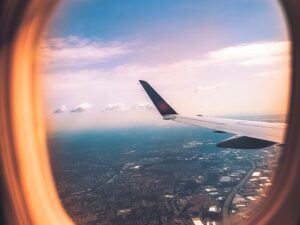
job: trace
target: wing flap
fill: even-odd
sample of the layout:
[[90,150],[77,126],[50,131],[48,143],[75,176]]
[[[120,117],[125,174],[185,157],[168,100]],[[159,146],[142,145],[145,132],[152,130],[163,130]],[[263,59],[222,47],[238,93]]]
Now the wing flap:
[[268,141],[260,139],[243,136],[237,136],[239,137],[233,136],[235,137],[226,140],[217,144],[217,147],[223,148],[240,149],[256,149],[265,148],[273,145],[277,143],[269,141]]

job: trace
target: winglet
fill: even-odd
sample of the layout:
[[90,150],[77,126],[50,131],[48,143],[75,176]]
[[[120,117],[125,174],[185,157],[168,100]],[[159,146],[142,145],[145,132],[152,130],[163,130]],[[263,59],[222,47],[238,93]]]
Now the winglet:
[[145,81],[141,80],[139,80],[139,81],[148,95],[155,106],[159,112],[162,116],[168,118],[165,116],[177,114],[177,112],[161,97],[150,85],[150,84]]

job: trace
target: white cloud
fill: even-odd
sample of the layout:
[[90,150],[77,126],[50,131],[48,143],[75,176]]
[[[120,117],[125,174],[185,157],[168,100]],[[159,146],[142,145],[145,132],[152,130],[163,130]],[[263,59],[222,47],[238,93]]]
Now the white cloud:
[[107,104],[109,105],[105,106],[104,111],[109,111],[122,112],[129,111],[130,109],[130,107],[122,103],[113,103],[111,104]]
[[69,111],[72,113],[79,113],[88,111],[92,106],[90,105],[92,104],[86,103],[82,103],[78,105],[71,109],[73,110]]
[[199,85],[195,90],[195,92],[204,91],[209,91],[214,89],[219,88],[225,85],[225,83],[216,83],[218,84],[209,85],[203,86],[205,85]]
[[139,102],[141,103],[137,103],[134,105],[130,107],[134,110],[145,110],[149,111],[148,110],[150,111],[155,109],[152,103],[148,102]]
[[100,40],[91,39],[85,38],[81,38],[74,36],[69,36],[62,38],[50,38],[46,39],[42,49],[43,58],[46,64],[53,66],[57,66],[61,65],[63,66],[70,65],[74,66],[83,65],[100,62],[106,61],[111,59],[125,54],[129,52],[129,48],[126,44],[117,42],[104,42]]
[[123,103],[112,103],[105,106],[103,110],[106,111],[122,112],[131,111],[136,111],[140,110],[145,111],[150,111],[155,109],[152,103],[148,102],[141,102],[131,105],[127,105]]
[[66,105],[63,105],[59,106],[56,110],[55,108],[54,113],[63,113],[67,111],[67,106]]
[[267,42],[249,43],[223,48],[219,50],[208,53],[207,57],[216,63],[233,64],[248,66],[265,65],[273,65],[280,62],[286,62],[289,58],[289,53],[290,41],[275,41],[273,42]]

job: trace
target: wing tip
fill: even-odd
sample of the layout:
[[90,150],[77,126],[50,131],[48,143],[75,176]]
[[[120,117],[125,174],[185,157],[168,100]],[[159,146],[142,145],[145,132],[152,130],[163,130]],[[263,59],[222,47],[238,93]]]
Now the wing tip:
[[157,109],[162,116],[177,114],[177,112],[161,97],[152,87],[147,81],[143,80],[139,80],[140,83],[146,92]]

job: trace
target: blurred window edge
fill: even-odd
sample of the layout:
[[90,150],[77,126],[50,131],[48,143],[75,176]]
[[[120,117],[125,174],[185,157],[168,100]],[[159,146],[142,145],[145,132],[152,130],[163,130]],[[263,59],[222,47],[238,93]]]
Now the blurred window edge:
[[[35,54],[40,37],[59,1],[47,0],[5,0],[0,3],[0,20],[2,31],[0,39],[0,121],[1,179],[1,196],[2,210],[6,224],[26,224],[61,225],[73,224],[72,219],[68,216],[60,202],[55,186],[49,162],[43,113],[42,101],[39,88],[39,76],[37,68],[38,59]],[[300,43],[300,0],[280,0],[284,9],[292,43],[290,102],[287,136],[285,149],[279,165],[279,169],[275,176],[274,185],[265,204],[255,218],[250,219],[249,224],[298,224],[300,216],[298,212],[300,204],[300,145],[298,136],[300,132],[300,122],[299,118],[300,112],[297,102],[300,102]]]

